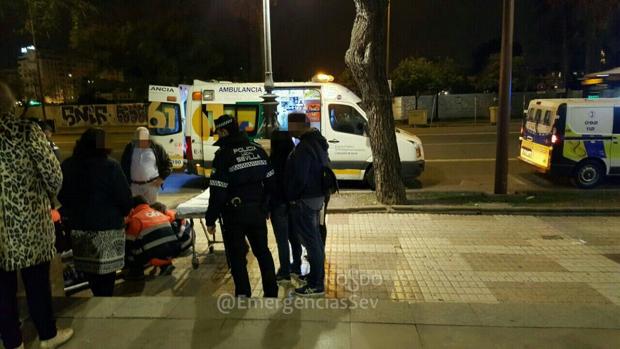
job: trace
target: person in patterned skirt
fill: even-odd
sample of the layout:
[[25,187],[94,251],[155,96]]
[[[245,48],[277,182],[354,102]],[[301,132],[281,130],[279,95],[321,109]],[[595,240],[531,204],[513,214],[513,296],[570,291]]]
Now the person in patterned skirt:
[[108,157],[110,151],[107,145],[105,130],[92,128],[86,131],[77,142],[72,156],[62,163],[63,183],[58,197],[68,224],[71,229],[71,237],[75,269],[85,273],[94,296],[113,296],[116,272],[124,267],[125,242],[124,218],[132,209],[132,195],[128,184],[120,165]]

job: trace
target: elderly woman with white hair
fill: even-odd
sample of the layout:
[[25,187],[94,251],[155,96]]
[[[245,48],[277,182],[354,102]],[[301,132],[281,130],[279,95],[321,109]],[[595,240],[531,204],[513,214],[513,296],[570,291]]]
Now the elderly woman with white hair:
[[162,186],[164,181],[172,173],[172,163],[164,148],[159,144],[151,140],[149,130],[144,127],[138,127],[133,141],[126,145],[121,160],[121,165],[131,188],[133,196],[143,196],[150,205],[158,201],[158,194]]
[[62,181],[62,175],[59,163],[48,143],[43,132],[36,122],[15,117],[15,101],[7,86],[0,82],[0,333],[5,349],[24,348],[19,318],[17,296],[17,273],[21,272],[30,314],[38,333],[41,348],[54,348],[68,341],[74,333],[71,329],[57,329],[53,312],[50,279],[50,263],[55,253],[54,243],[55,237],[51,214],[50,198],[59,191]]

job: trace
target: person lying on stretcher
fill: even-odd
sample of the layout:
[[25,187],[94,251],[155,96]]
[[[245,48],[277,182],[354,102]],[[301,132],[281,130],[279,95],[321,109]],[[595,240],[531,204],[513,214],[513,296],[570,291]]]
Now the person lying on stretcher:
[[181,249],[181,245],[171,225],[173,218],[150,207],[145,199],[141,196],[137,196],[133,198],[133,208],[126,220],[126,263],[129,270],[128,279],[140,279],[144,277],[144,268],[149,266],[160,267],[163,273],[169,270],[172,265],[172,259],[179,255]]
[[159,202],[156,202],[150,205],[153,209],[165,214],[170,218],[170,222],[173,230],[176,235],[180,245],[180,252],[179,256],[185,256],[189,251],[191,246],[194,239],[195,233],[193,228],[193,224],[190,220],[177,217],[176,211],[167,209],[167,206]]

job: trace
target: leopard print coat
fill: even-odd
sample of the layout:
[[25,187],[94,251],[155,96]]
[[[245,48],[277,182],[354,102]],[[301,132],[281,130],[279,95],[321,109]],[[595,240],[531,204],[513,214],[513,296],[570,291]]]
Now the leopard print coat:
[[60,165],[42,131],[36,123],[5,114],[0,116],[0,269],[6,271],[14,271],[50,261],[55,253],[54,243],[55,237],[53,224],[50,213],[50,198],[56,195],[60,189],[62,181]]

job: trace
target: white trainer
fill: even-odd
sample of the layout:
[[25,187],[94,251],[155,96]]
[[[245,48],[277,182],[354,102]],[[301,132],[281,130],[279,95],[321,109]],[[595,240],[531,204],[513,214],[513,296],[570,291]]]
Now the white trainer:
[[40,349],[55,349],[69,341],[73,337],[74,333],[73,329],[68,328],[66,329],[58,329],[57,334],[53,339],[45,340],[40,342]]

